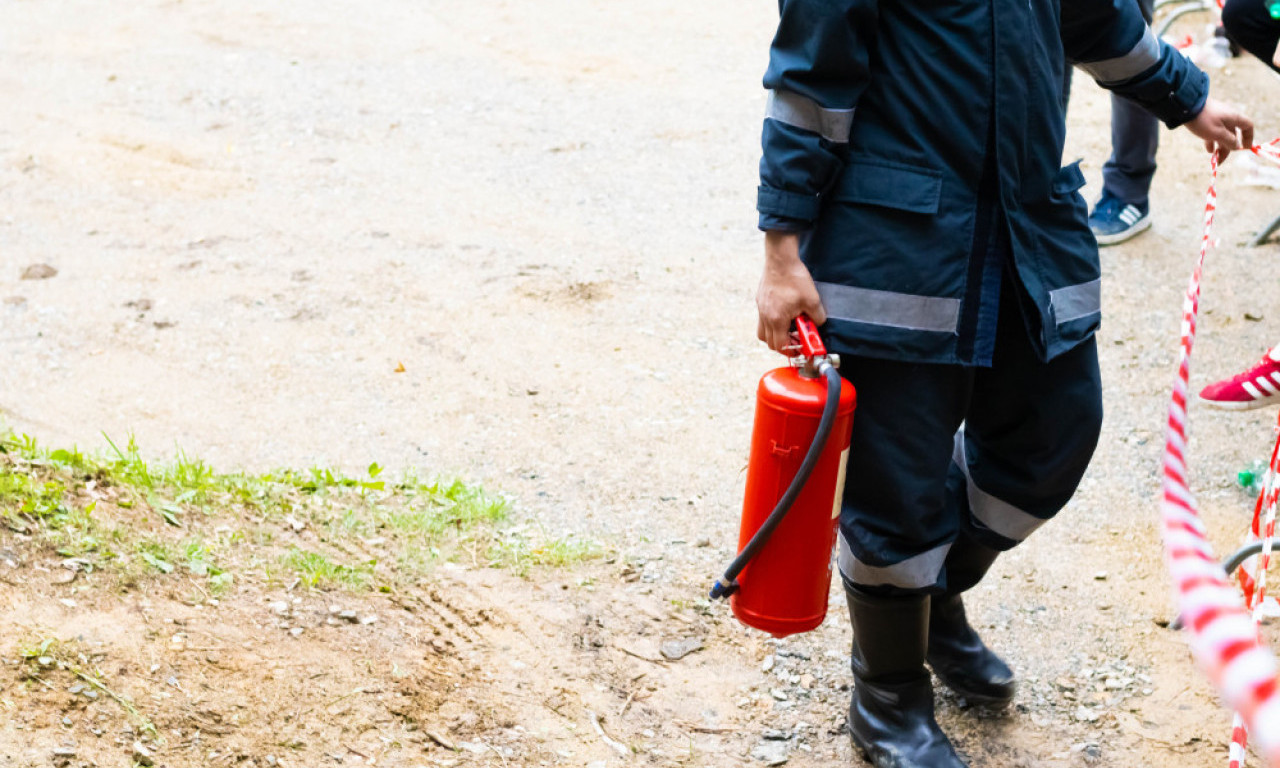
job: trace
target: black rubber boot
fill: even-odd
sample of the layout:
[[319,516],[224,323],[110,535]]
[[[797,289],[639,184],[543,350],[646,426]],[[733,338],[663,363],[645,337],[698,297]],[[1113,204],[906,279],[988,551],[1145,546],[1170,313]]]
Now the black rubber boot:
[[928,633],[928,662],[939,679],[951,690],[971,704],[1001,706],[1011,702],[1016,688],[1013,672],[1004,661],[986,646],[967,620],[961,594],[978,583],[998,556],[999,552],[962,535],[953,545],[946,560],[947,592],[932,597]]
[[848,724],[853,745],[877,768],[965,768],[935,719],[932,683],[924,664],[930,599],[926,596],[877,597],[845,584],[854,635],[851,663],[855,684],[850,707]]

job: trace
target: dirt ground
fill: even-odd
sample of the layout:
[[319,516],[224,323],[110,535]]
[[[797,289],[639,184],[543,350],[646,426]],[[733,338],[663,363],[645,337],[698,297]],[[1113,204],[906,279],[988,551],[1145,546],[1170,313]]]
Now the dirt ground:
[[[781,643],[745,629],[701,598],[734,547],[755,379],[779,361],[756,342],[753,295],[761,251],[753,213],[764,60],[777,9],[771,3],[579,0],[351,3],[8,1],[0,37],[0,360],[0,414],[13,429],[90,450],[129,433],[158,458],[179,447],[222,468],[379,464],[463,476],[510,495],[523,523],[593,537],[620,553],[612,561],[530,579],[461,564],[396,597],[311,592],[249,581],[217,604],[190,601],[188,586],[162,583],[123,594],[87,575],[66,583],[53,555],[0,539],[0,766],[130,765],[140,733],[111,696],[76,691],[72,666],[97,664],[155,721],[159,738],[146,743],[157,765],[754,765],[788,756],[791,766],[859,764],[842,732],[849,634],[838,594],[822,629]],[[940,719],[974,766],[1216,766],[1224,763],[1230,722],[1174,632],[1155,526],[1158,457],[1183,289],[1197,246],[1208,163],[1189,135],[1163,132],[1151,234],[1103,253],[1105,322],[1100,335],[1108,417],[1096,462],[1062,519],[1001,561],[971,599],[971,614],[1023,679],[1015,706],[1001,715],[970,710],[941,693]],[[1246,185],[1247,167],[1229,164],[1221,184],[1220,249],[1210,256],[1193,387],[1234,371],[1280,338],[1280,312],[1269,309],[1278,245],[1245,246],[1256,227],[1280,211],[1280,191]],[[1272,413],[1225,414],[1194,408],[1192,474],[1220,552],[1239,543],[1251,505],[1233,475],[1269,448]],[[1279,134],[1280,84],[1255,61],[1237,60],[1213,72],[1216,95],[1249,106],[1263,139]],[[1107,96],[1078,76],[1066,160],[1083,157],[1093,197],[1108,144]],[[63,642],[42,686],[19,677],[21,642],[46,634]],[[332,605],[379,617],[371,624],[333,625]],[[671,662],[662,644],[687,640],[702,648]],[[33,263],[57,269],[49,279],[21,279]]]

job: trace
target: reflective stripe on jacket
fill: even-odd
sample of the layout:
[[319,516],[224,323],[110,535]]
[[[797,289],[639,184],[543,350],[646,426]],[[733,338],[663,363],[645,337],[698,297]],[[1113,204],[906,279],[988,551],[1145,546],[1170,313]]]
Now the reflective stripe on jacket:
[[764,82],[768,91],[758,205],[761,228],[802,231],[802,257],[816,280],[830,321],[824,329],[835,351],[906,360],[957,363],[956,342],[974,238],[979,184],[988,161],[996,171],[996,196],[1018,280],[1039,315],[1037,344],[1044,358],[1054,357],[1092,334],[1100,320],[1100,272],[1096,244],[1087,226],[1087,208],[1078,191],[1085,179],[1076,164],[1061,168],[1064,134],[1063,79],[1068,60],[1107,88],[1142,105],[1173,128],[1200,113],[1208,93],[1208,77],[1152,34],[1132,0],[843,0],[780,0],[781,17]]

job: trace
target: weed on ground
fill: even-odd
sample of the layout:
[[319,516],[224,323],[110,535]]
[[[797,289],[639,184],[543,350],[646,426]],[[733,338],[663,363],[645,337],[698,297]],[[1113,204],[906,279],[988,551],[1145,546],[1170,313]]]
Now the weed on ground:
[[0,435],[0,520],[8,529],[53,550],[78,570],[104,570],[118,575],[124,589],[146,577],[180,577],[191,582],[204,597],[217,597],[247,575],[266,582],[281,581],[310,588],[393,591],[406,579],[420,580],[442,562],[461,559],[470,565],[506,567],[524,576],[541,567],[562,568],[604,556],[604,547],[575,537],[555,537],[525,525],[513,525],[508,499],[462,480],[421,479],[411,472],[392,482],[375,462],[362,477],[352,477],[328,468],[288,469],[263,473],[223,473],[181,451],[167,464],[148,461],[131,438],[122,445],[108,439],[111,450],[105,455],[88,455],[74,448],[44,449],[30,435]]

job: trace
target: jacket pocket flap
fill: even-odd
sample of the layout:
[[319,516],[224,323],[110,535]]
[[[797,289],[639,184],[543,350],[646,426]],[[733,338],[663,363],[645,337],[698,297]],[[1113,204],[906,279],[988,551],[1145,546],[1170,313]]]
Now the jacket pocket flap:
[[939,208],[942,181],[940,172],[928,169],[880,163],[852,162],[847,165],[831,196],[835,201],[867,204],[924,214],[936,214]]
[[1055,194],[1068,194],[1076,191],[1085,185],[1085,178],[1080,166],[1080,161],[1078,160],[1069,165],[1061,168],[1055,176],[1052,189]]

